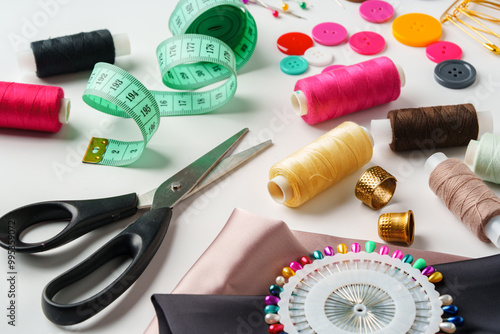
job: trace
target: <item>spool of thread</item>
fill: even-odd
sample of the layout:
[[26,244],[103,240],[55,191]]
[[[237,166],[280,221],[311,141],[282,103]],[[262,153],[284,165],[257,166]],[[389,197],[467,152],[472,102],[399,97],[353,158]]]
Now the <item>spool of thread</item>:
[[389,144],[392,151],[424,150],[467,145],[471,139],[478,139],[483,133],[492,131],[493,121],[491,113],[487,111],[477,112],[473,104],[460,104],[456,105],[450,105],[390,110],[387,116],[388,119],[372,120],[371,129],[376,144]]
[[125,33],[112,35],[107,29],[86,32],[76,34],[32,42],[31,49],[19,54],[18,59],[21,67],[31,72],[36,71],[36,75],[41,78],[93,69],[94,65],[98,62],[114,63],[116,57],[130,54],[130,45],[128,35]]
[[471,140],[468,146],[465,156],[465,163],[471,167],[474,173],[484,180],[498,184],[500,184],[500,136],[497,136],[491,133],[486,133],[481,137],[480,141]]
[[59,131],[63,123],[67,123],[70,107],[70,100],[64,97],[64,93],[61,87],[26,84],[7,82],[0,82],[0,127],[49,132],[55,132]]
[[352,122],[344,122],[303,148],[271,167],[269,174],[268,190],[272,198],[277,202],[290,207],[298,207],[332,185],[369,162],[372,156],[372,149],[373,143],[370,133],[364,128]]
[[439,152],[434,154],[426,161],[425,168],[429,175],[429,185],[432,190],[461,221],[482,241],[487,242],[491,241],[495,246],[500,248],[500,200],[491,189],[462,162],[457,159],[448,159],[444,154]]
[[314,124],[373,107],[396,100],[399,96],[401,87],[404,86],[405,80],[404,72],[401,67],[396,65],[388,57],[379,57],[367,61],[326,72],[306,78],[298,80],[295,86],[295,91],[291,97],[292,104],[295,111],[300,116],[309,124]]

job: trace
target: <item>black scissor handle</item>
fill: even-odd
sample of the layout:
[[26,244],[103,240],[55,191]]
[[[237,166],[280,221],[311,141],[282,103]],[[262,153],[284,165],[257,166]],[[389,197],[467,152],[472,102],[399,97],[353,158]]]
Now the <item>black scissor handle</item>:
[[[157,251],[167,231],[173,211],[169,208],[160,208],[145,213],[140,218],[103,246],[87,259],[51,281],[45,288],[42,295],[42,307],[45,314],[48,319],[58,325],[73,325],[86,320],[98,313],[114,301],[134,283],[146,268]],[[53,298],[59,291],[82,279],[116,257],[124,255],[132,256],[132,262],[120,276],[105,288],[91,297],[79,302],[70,304],[63,304],[55,302]]]
[[[97,228],[134,214],[137,210],[137,197],[135,193],[125,195],[99,199],[68,201],[51,201],[36,203],[24,206],[10,212],[0,218],[0,247],[7,249],[12,249],[18,252],[36,253],[55,248],[71,241]],[[59,220],[69,220],[68,225],[54,237],[35,243],[26,243],[20,240],[21,233],[32,225]]]

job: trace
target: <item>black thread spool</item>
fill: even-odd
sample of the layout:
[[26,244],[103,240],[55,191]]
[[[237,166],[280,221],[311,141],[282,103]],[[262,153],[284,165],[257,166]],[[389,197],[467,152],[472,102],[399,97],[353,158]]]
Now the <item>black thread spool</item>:
[[40,78],[48,77],[62,74],[78,72],[92,69],[97,62],[101,62],[114,63],[115,57],[130,54],[130,45],[127,33],[113,35],[106,29],[89,32],[84,32],[76,34],[32,42],[30,51],[20,54],[19,61],[22,67],[30,71],[36,71],[36,75]]
[[483,133],[492,132],[493,121],[491,113],[487,111],[477,112],[472,104],[460,104],[456,105],[449,105],[415,108],[407,108],[388,111],[388,119],[372,120],[371,129],[376,144],[389,144],[391,150],[396,152],[414,150],[432,150],[438,148],[461,146],[467,146],[471,139],[478,139]]

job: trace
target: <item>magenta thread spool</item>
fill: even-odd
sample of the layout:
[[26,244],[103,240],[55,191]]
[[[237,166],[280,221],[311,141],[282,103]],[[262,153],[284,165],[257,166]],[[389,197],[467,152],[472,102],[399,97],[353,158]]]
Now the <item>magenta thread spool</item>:
[[405,77],[404,72],[400,66],[396,65],[387,57],[380,57],[359,63],[298,80],[295,86],[295,91],[291,97],[292,104],[296,113],[302,117],[307,124],[314,124],[373,107],[393,101],[399,97],[401,88],[405,83]]

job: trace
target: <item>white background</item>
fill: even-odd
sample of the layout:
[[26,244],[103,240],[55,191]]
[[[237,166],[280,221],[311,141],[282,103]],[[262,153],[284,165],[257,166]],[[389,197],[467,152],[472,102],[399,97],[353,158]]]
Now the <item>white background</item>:
[[[493,245],[482,243],[465,228],[430,190],[423,166],[431,151],[394,154],[387,145],[375,145],[372,162],[299,208],[292,209],[274,202],[267,192],[268,171],[272,165],[344,121],[351,120],[369,128],[371,119],[384,118],[390,109],[473,102],[478,110],[492,110],[495,124],[500,127],[498,112],[500,85],[499,59],[453,26],[445,24],[442,38],[459,44],[464,50],[463,59],[474,65],[478,74],[476,83],[464,90],[451,90],[438,85],[433,78],[434,63],[425,58],[425,49],[403,46],[392,37],[391,22],[377,25],[366,22],[358,14],[359,4],[342,1],[346,9],[341,9],[334,0],[309,0],[315,6],[304,12],[295,1],[289,1],[290,8],[308,20],[301,20],[290,16],[272,17],[270,11],[255,5],[248,6],[257,21],[259,36],[257,48],[251,60],[238,74],[238,90],[234,99],[220,110],[209,115],[163,118],[159,129],[140,160],[128,167],[111,167],[82,164],[80,160],[92,135],[121,139],[141,137],[133,121],[114,118],[89,108],[81,99],[90,71],[42,80],[22,72],[16,62],[16,53],[29,45],[30,41],[105,28],[114,33],[129,32],[132,54],[117,59],[115,64],[130,72],[151,89],[168,89],[161,84],[155,53],[156,46],[171,35],[168,29],[168,18],[177,1],[170,0],[141,2],[133,1],[43,1],[2,1],[0,8],[1,80],[62,86],[72,104],[70,122],[56,135],[0,128],[0,215],[25,204],[52,199],[80,199],[112,196],[132,192],[142,193],[158,185],[165,179],[243,127],[248,127],[250,132],[241,147],[245,148],[270,138],[275,142],[272,147],[217,185],[187,201],[175,211],[171,227],[155,259],[133,287],[108,308],[87,322],[67,328],[55,326],[44,317],[40,305],[41,292],[48,281],[82,260],[124,227],[131,220],[103,228],[57,250],[35,255],[16,254],[17,284],[17,316],[15,329],[7,325],[7,253],[0,253],[0,333],[115,332],[142,333],[155,313],[150,300],[151,293],[169,293],[220,231],[234,208],[239,207],[258,214],[283,220],[295,229],[380,241],[377,234],[377,220],[381,213],[414,210],[416,222],[416,237],[412,248],[438,251],[473,257],[495,254],[499,251]],[[404,68],[407,82],[398,101],[312,126],[293,114],[289,98],[297,79],[319,73],[321,68],[310,67],[305,74],[295,77],[280,73],[279,62],[285,56],[276,49],[276,39],[285,32],[298,31],[309,34],[315,25],[326,20],[343,24],[350,34],[363,30],[373,30],[386,38],[386,49],[378,55],[388,56]],[[364,169],[379,164],[398,178],[396,195],[388,206],[379,211],[373,211],[354,197],[354,184]],[[397,15],[413,12],[426,13],[438,18],[451,2],[442,0],[393,1]],[[345,45],[323,48],[334,55],[334,63],[348,65],[371,58],[355,54]],[[463,159],[465,147],[443,150],[447,155]],[[27,237],[42,239],[42,235],[34,232]],[[500,186],[488,184],[499,195]],[[280,0],[267,0],[280,7]]]

